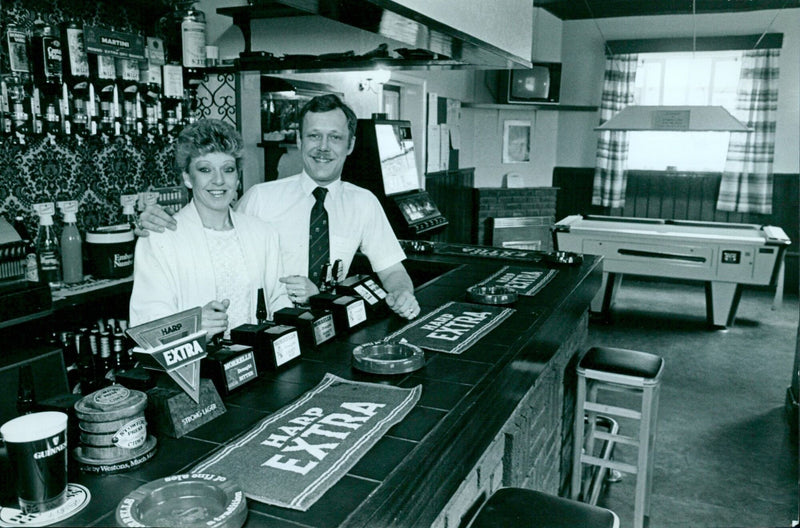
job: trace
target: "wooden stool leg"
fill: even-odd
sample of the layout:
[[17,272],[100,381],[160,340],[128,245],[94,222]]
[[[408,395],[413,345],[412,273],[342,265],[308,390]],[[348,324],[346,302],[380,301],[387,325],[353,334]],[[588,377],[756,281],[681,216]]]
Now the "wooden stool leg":
[[637,472],[634,508],[634,528],[643,528],[646,512],[649,508],[648,488],[651,477],[649,455],[651,451],[651,435],[652,413],[654,400],[652,387],[645,387],[642,392],[642,413],[639,430],[639,438]]
[[650,515],[650,510],[652,491],[654,459],[654,451],[656,442],[657,420],[658,411],[660,399],[660,385],[656,385],[653,390],[653,397],[649,443],[648,462],[649,466],[648,469],[647,500],[645,512],[646,517]]
[[579,374],[576,395],[576,407],[574,421],[573,446],[573,459],[571,481],[571,489],[570,498],[577,501],[578,499],[582,484],[582,469],[581,456],[583,447],[584,425],[584,404],[586,397],[586,378]]
[[[587,418],[587,430],[585,435],[584,450],[585,454],[589,456],[594,456],[594,448],[597,424],[597,411],[586,411],[585,414]],[[598,393],[600,384],[592,380],[587,380],[587,395],[585,401],[594,403],[598,402]],[[588,502],[589,489],[591,485],[591,476],[596,466],[589,467],[589,478],[583,479],[582,493],[581,497],[583,502]]]

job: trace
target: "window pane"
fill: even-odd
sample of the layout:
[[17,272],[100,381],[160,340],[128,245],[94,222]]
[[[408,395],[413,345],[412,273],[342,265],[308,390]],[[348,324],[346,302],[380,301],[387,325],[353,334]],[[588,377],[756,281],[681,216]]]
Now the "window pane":
[[653,131],[637,131],[628,133],[629,143],[628,169],[651,170],[666,170],[669,166],[681,171],[723,171],[727,152],[729,137],[729,132],[675,132]]
[[[723,105],[731,111],[735,109],[737,87],[739,76],[741,51],[724,51],[720,52],[693,52],[641,54],[637,70],[635,104],[648,105]],[[629,145],[628,169],[665,170],[669,167],[684,171],[723,171],[729,138],[728,132],[682,132],[645,131],[628,133]]]

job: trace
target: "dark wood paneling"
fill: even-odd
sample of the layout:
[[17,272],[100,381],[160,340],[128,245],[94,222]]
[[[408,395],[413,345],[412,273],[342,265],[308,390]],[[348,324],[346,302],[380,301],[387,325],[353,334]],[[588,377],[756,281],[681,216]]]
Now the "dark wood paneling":
[[592,210],[591,202],[594,168],[555,167],[553,171],[553,186],[557,188],[556,219],[559,220],[573,214],[581,214],[598,213],[602,210]]
[[432,240],[443,242],[471,244],[475,239],[473,215],[477,207],[473,202],[474,168],[463,169],[430,173],[426,175],[426,190],[449,223],[443,230],[433,235]]

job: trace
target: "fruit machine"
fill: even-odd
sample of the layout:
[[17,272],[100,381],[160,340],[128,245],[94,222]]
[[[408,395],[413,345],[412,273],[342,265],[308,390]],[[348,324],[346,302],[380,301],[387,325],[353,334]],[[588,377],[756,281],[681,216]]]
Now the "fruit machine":
[[343,179],[372,191],[381,203],[398,238],[427,240],[432,235],[446,227],[448,222],[430,196],[421,186],[415,156],[415,147],[409,121],[374,118],[358,119],[355,148],[345,162],[342,175]]

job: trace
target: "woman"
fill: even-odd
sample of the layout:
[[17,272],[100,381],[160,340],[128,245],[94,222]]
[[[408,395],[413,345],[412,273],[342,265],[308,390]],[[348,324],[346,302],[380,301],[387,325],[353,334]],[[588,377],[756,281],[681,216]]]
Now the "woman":
[[270,319],[275,310],[293,306],[278,278],[283,274],[280,259],[277,234],[262,220],[233,211],[230,206],[236,197],[243,144],[242,138],[234,128],[222,121],[208,119],[187,126],[178,136],[175,149],[176,167],[181,172],[184,183],[192,192],[192,200],[176,214],[178,228],[138,239],[135,252],[133,289],[130,301],[130,324],[136,325],[202,305],[202,328],[207,330],[209,338],[221,332],[228,338],[231,329],[242,324],[255,322],[258,288],[264,289]]

